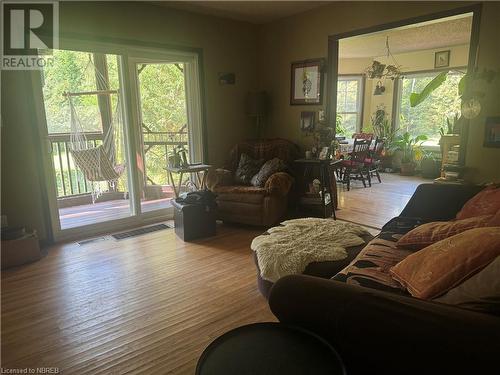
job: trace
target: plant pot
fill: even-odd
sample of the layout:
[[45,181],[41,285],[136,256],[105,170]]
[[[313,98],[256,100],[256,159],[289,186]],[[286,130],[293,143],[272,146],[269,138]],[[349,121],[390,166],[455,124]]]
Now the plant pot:
[[403,156],[403,152],[399,150],[397,150],[393,152],[391,161],[393,170],[399,170],[401,167],[402,160]]
[[432,179],[436,178],[440,176],[441,163],[438,161],[434,159],[428,159],[424,158],[423,160],[422,158],[420,165],[422,177]]
[[400,173],[401,175],[410,176],[415,174],[415,166],[416,168],[415,162],[401,162],[400,169]]

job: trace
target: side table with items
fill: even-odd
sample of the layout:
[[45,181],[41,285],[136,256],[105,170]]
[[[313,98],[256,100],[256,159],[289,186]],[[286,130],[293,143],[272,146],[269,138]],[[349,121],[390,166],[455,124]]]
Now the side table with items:
[[[196,177],[196,182],[193,183],[199,191],[206,188],[206,178],[208,171],[212,166],[207,164],[190,164],[185,166],[175,167],[168,166],[165,168],[167,171],[172,184],[175,196],[177,198],[179,197],[182,181],[184,174],[194,174]],[[177,186],[176,186],[172,173],[179,174],[179,178]],[[199,174],[202,173],[202,175]]]
[[[337,188],[335,178],[332,178],[330,171],[335,168],[340,161],[336,161],[329,159],[298,159],[294,162],[303,169],[303,180],[305,187],[303,195],[299,200],[299,210],[304,211],[315,216],[326,218],[332,216],[336,219],[335,210],[337,206]],[[319,186],[314,188],[312,192],[309,186],[309,179],[311,179],[315,168],[319,171]]]

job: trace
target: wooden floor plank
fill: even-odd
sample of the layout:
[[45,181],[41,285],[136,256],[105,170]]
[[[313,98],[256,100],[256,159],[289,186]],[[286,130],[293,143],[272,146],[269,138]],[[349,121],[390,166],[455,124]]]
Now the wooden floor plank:
[[[110,239],[81,246],[75,243],[58,245],[51,248],[48,255],[39,262],[2,272],[2,331],[1,335],[2,367],[7,368],[54,366],[60,368],[63,374],[193,374],[199,354],[211,341],[228,330],[249,323],[275,320],[266,302],[257,290],[255,268],[250,247],[251,239],[262,233],[263,229],[237,226],[219,225],[217,237],[186,243],[177,238],[173,230],[164,230],[120,241]],[[400,212],[421,180],[417,178],[405,178],[395,175],[382,175],[383,183],[365,189],[355,183],[349,193],[340,187],[338,218],[378,227]]]

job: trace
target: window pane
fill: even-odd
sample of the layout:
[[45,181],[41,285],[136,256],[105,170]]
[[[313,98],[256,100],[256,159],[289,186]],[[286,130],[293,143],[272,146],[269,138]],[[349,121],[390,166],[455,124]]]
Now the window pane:
[[356,133],[357,125],[357,120],[358,116],[357,114],[353,114],[339,113],[341,117],[341,122],[342,126],[341,126],[343,133],[346,137],[350,137],[353,135],[352,134]]
[[348,112],[357,112],[358,107],[357,98],[358,94],[357,91],[347,91],[346,94],[346,106],[345,111]]
[[422,134],[427,135],[430,141],[437,142],[440,137],[439,131],[440,127],[446,128],[446,117],[452,119],[455,114],[460,114],[460,100],[458,96],[458,84],[463,74],[449,74],[445,82],[420,104],[414,108],[410,107],[409,98],[412,92],[420,92],[436,75],[409,77],[402,79],[401,90],[400,113],[399,126],[402,132],[407,131],[413,136]]

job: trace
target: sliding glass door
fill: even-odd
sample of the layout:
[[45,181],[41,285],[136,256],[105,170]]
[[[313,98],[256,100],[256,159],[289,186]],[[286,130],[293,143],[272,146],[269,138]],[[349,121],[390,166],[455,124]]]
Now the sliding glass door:
[[172,183],[167,176],[165,168],[174,148],[186,150],[191,162],[202,161],[202,148],[200,98],[197,55],[154,50],[127,50],[118,55],[92,51],[59,50],[54,52],[54,63],[43,71],[41,80],[43,103],[40,107],[43,119],[42,134],[49,146],[45,161],[53,230],[56,240],[107,231],[117,231],[123,228],[171,218],[172,210],[170,202],[173,197]]

